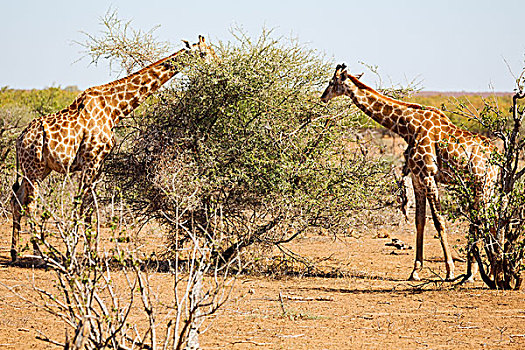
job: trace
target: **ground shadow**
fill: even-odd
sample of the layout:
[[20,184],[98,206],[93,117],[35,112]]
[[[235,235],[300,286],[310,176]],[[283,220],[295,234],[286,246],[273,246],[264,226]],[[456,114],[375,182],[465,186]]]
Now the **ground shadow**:
[[[405,279],[383,276],[367,273],[347,271],[332,271],[326,272],[311,271],[307,272],[293,272],[281,273],[277,275],[261,272],[256,275],[278,278],[287,277],[310,278],[328,278],[332,279],[341,278],[348,278],[371,281],[386,282],[394,282],[394,285],[382,287],[361,289],[321,287],[298,287],[297,290],[305,290],[331,293],[354,294],[381,294],[404,293],[418,294],[440,290],[445,290],[455,288],[467,288],[473,290],[486,288],[463,284],[457,281],[445,281],[439,278],[430,278],[417,282],[410,282]],[[110,258],[99,263],[109,266],[111,270],[117,271],[124,268],[138,263],[142,271],[161,273],[169,273],[175,271],[175,266],[179,267],[177,272],[184,273],[184,267],[188,261],[182,260],[159,259],[153,258],[144,260],[136,261],[127,260],[123,262],[114,258]],[[20,256],[16,262],[12,262],[10,257],[0,256],[0,266],[11,267],[16,267],[26,269],[45,269],[49,268],[48,264],[40,258],[32,256]],[[231,271],[239,276],[252,277],[254,276],[253,272],[235,271]]]
[[34,257],[32,256],[28,257],[20,256],[17,261],[13,262],[10,257],[8,258],[0,256],[0,266],[8,267],[9,266],[13,267],[28,268],[46,268],[46,263],[40,258]]
[[404,280],[405,284],[397,284],[393,286],[365,288],[344,288],[322,287],[297,287],[296,290],[322,292],[329,293],[352,294],[356,295],[365,294],[422,294],[432,292],[448,290],[466,289],[471,290],[484,290],[488,288],[481,286],[459,285],[458,289],[458,283],[450,282],[444,282],[440,280],[425,280],[417,283],[410,283]]

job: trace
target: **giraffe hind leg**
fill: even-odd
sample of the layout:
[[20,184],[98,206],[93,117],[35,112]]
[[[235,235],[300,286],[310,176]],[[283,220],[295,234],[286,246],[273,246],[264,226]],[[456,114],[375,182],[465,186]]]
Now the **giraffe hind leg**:
[[[39,180],[30,181],[25,177],[17,190],[13,195],[12,202],[13,228],[11,250],[11,260],[15,263],[18,259],[20,234],[22,217],[35,212],[36,201],[35,201],[39,186]],[[40,250],[37,245],[36,237],[32,237],[31,241],[34,249],[35,255],[41,255]],[[30,230],[30,234],[34,235],[34,226],[31,219],[29,220]],[[44,177],[49,174],[49,170],[44,171]],[[43,232],[40,240],[44,239]]]
[[22,207],[26,201],[25,180],[23,180],[21,185],[17,182],[13,186],[13,193],[11,201],[13,226],[11,248],[10,253],[12,262],[16,262],[18,259],[18,249],[21,225],[22,213]]

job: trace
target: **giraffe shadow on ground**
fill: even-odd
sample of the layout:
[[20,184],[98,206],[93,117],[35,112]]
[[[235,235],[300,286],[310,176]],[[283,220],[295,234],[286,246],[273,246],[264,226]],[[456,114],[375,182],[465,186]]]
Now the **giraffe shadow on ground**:
[[[448,281],[438,278],[431,278],[423,279],[418,282],[409,282],[405,279],[386,276],[375,275],[370,273],[360,272],[346,272],[336,271],[334,272],[287,273],[285,277],[306,278],[320,278],[329,279],[348,278],[365,281],[382,283],[389,283],[389,285],[384,287],[360,288],[353,289],[349,288],[315,287],[299,287],[294,289],[346,294],[373,294],[410,293],[415,294],[445,289],[455,288],[462,283]],[[182,273],[186,272],[183,266],[187,265],[188,261],[184,260],[177,261],[168,259],[147,259],[139,261],[140,270],[155,273],[164,273],[166,274],[175,272],[175,266],[179,266],[178,273]],[[46,262],[39,257],[32,255],[20,256],[16,262],[12,262],[9,256],[0,256],[0,267],[16,267],[24,269],[53,269]],[[114,258],[108,258],[99,263],[105,265],[113,271],[117,271],[127,267],[135,265],[137,261],[127,260],[123,262]],[[253,274],[241,272],[238,273],[239,276],[252,276]],[[481,287],[473,286],[469,286],[468,289],[484,289]]]
[[29,269],[38,268],[47,268],[46,264],[40,257],[32,256],[19,256],[17,261],[13,262],[10,257],[0,256],[0,266],[5,267],[9,267],[31,268]]
[[[141,271],[160,273],[170,273],[175,271],[175,266],[179,266],[178,271],[184,273],[186,268],[184,268],[190,261],[178,259],[178,261],[167,259],[153,259],[137,260],[133,261],[130,259],[123,261],[116,258],[108,258],[99,260],[100,265],[108,266],[113,271],[117,271],[125,267],[134,266],[138,263]],[[24,269],[52,269],[54,268],[41,258],[33,255],[29,255],[25,256],[19,256],[17,261],[13,262],[10,257],[4,256],[0,256],[0,267],[16,267]]]

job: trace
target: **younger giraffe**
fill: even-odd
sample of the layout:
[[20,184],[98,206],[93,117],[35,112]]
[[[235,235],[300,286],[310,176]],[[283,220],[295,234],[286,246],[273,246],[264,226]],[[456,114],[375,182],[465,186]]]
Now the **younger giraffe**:
[[80,211],[81,215],[87,207],[91,206],[94,183],[104,160],[114,145],[114,134],[113,129],[119,121],[133,111],[150,95],[157,90],[180,70],[186,63],[184,56],[195,53],[207,59],[216,56],[212,48],[205,44],[205,38],[199,35],[199,42],[191,46],[187,41],[185,48],[128,76],[104,85],[89,88],[78,95],[71,105],[56,113],[34,119],[17,138],[16,145],[17,164],[24,175],[20,184],[18,177],[13,187],[14,195],[12,200],[13,222],[11,257],[14,263],[18,258],[18,243],[23,208],[29,211],[33,210],[40,183],[52,170],[62,173],[81,171],[80,192],[83,196]]
[[[374,120],[402,137],[409,144],[405,154],[406,163],[404,172],[411,172],[416,204],[415,222],[416,226],[416,254],[414,267],[409,280],[420,280],[419,273],[423,265],[423,238],[426,219],[426,201],[429,203],[434,224],[439,235],[444,255],[447,281],[454,279],[454,264],[448,244],[444,218],[441,214],[437,182],[448,183],[454,179],[450,169],[460,169],[472,177],[478,205],[484,205],[490,197],[497,175],[497,167],[489,164],[489,157],[496,148],[486,137],[462,129],[456,126],[440,111],[434,108],[395,100],[381,94],[359,81],[357,77],[349,74],[344,65],[338,65],[333,77],[320,99],[324,102],[341,95],[348,95],[357,107]],[[469,255],[466,279],[471,279],[477,266],[471,262],[473,257]]]

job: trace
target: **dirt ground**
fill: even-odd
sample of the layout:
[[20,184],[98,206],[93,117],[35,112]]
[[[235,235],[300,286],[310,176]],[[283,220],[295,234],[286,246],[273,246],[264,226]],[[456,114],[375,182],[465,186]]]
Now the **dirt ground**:
[[[290,277],[282,278],[243,276],[238,279],[228,302],[206,322],[206,329],[199,338],[203,349],[415,349],[485,348],[494,349],[525,349],[525,294],[521,291],[493,291],[486,289],[480,280],[463,287],[439,281],[445,274],[439,242],[434,236],[435,231],[429,226],[425,243],[425,282],[415,283],[406,281],[413,264],[414,250],[400,250],[386,244],[396,237],[410,245],[414,245],[413,222],[403,223],[391,230],[376,230],[357,237],[337,238],[319,235],[303,238],[289,244],[288,248],[318,263],[321,269],[340,272],[340,277]],[[31,283],[51,287],[51,272],[43,270],[8,266],[8,250],[2,248],[0,255],[0,349],[44,349],[56,347],[35,338],[40,332],[63,340],[64,323],[21,300],[4,286],[10,287],[21,294],[30,292]],[[9,221],[0,223],[0,247],[7,249],[10,237]],[[459,227],[452,226],[450,230],[450,245],[461,244],[462,236]],[[169,277],[158,272],[156,279],[159,288]],[[457,274],[464,271],[465,263],[456,261]],[[159,241],[154,237],[148,237],[153,241]]]

